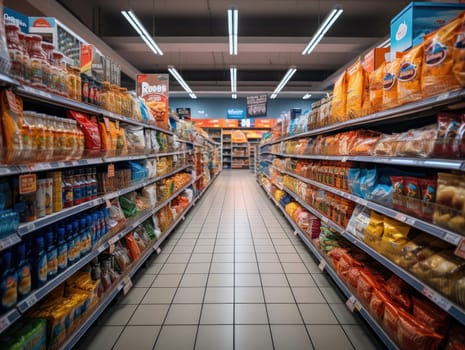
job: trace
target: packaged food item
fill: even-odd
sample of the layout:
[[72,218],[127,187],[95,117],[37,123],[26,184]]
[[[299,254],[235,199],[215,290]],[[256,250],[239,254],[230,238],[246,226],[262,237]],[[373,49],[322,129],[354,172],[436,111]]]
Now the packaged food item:
[[402,248],[407,244],[408,240],[408,235],[411,229],[411,226],[390,218],[385,216],[384,221],[384,227],[383,238],[382,236],[380,247],[378,251],[382,254],[394,261],[398,260],[402,255]]
[[333,91],[333,96],[331,108],[331,122],[336,123],[341,122],[347,119],[346,115],[347,93],[347,76],[345,70],[337,80],[336,80]]
[[138,260],[141,254],[141,251],[134,237],[134,233],[130,233],[124,237],[125,239],[125,244],[127,247],[131,256],[132,260]]
[[383,324],[384,328],[388,334],[393,340],[398,341],[397,335],[399,324],[399,315],[398,310],[401,309],[390,300],[385,300],[384,307]]
[[144,152],[145,148],[145,143],[144,130],[142,126],[126,125],[124,129],[125,129],[126,139],[127,139],[128,151],[130,153],[136,153],[136,154]]
[[382,289],[380,290],[374,290],[372,294],[370,302],[369,307],[371,313],[379,322],[383,320],[385,309],[385,305],[387,301],[388,303],[390,299],[388,295]]
[[453,156],[454,157],[458,158],[463,157],[465,157],[465,115],[463,114],[462,113],[460,126],[457,132],[457,135],[453,142],[452,152]]
[[410,295],[408,291],[407,284],[401,279],[395,275],[392,275],[385,283],[384,287],[387,293],[391,298],[393,300],[406,309],[410,309],[412,302]]
[[365,86],[365,72],[362,65],[360,56],[351,67],[346,70],[347,88],[346,115],[350,118],[354,118],[358,117],[362,115],[362,111],[363,97]]
[[373,169],[362,169],[361,173],[360,182],[360,196],[365,199],[369,197],[371,194],[376,185],[377,179],[377,173],[376,168],[371,168]]
[[378,156],[392,156],[396,155],[396,149],[399,141],[400,134],[394,134],[390,135],[386,134],[383,134],[372,150],[372,154]]
[[437,129],[435,124],[432,124],[419,129],[412,129],[406,132],[401,134],[397,140],[398,145],[395,153],[399,156],[416,157],[423,157],[421,158],[429,157],[432,153],[434,146],[436,138],[436,131]]
[[398,96],[398,87],[397,89],[398,81],[398,76],[400,67],[401,59],[397,58],[387,63],[384,67],[383,80],[383,108],[387,109],[395,107],[399,105]]
[[359,205],[357,205],[354,210],[352,215],[347,225],[347,231],[362,240],[364,240],[366,228],[367,228],[370,221],[370,210],[366,207]]
[[401,211],[405,210],[406,206],[405,189],[405,182],[403,177],[399,176],[391,176],[390,178],[392,183],[393,191],[392,201],[393,203],[393,208],[397,210]]
[[3,146],[6,148],[5,161],[10,162],[20,159],[23,148],[22,128],[23,120],[22,111],[23,113],[23,108],[22,99],[11,91],[6,89],[1,91],[1,109],[2,113],[1,117],[3,134]]
[[398,77],[398,83],[397,87],[398,91],[398,102],[402,104],[418,100],[422,98],[421,81],[421,76],[424,52],[424,44],[419,44],[408,51],[401,59]]
[[360,181],[361,173],[361,169],[359,168],[350,168],[348,171],[347,175],[347,179],[350,192],[355,195],[361,197]]
[[360,298],[364,303],[369,304],[374,290],[378,290],[383,283],[383,279],[382,279],[381,275],[374,274],[372,270],[366,269],[362,269],[360,272],[360,277],[358,280],[357,289],[357,293]]
[[379,214],[372,210],[370,213],[370,217],[369,222],[364,232],[364,240],[367,244],[375,249],[378,249],[381,243],[381,239],[383,235],[384,229],[384,215]]
[[407,213],[417,215],[420,213],[421,203],[420,201],[421,197],[419,179],[412,177],[404,177],[404,183],[406,194],[406,205]]
[[448,313],[431,302],[422,298],[412,297],[413,301],[413,315],[419,320],[439,334],[445,334],[448,328],[449,320]]
[[421,205],[420,216],[426,220],[431,221],[433,217],[433,212],[434,210],[433,203],[435,203],[436,199],[437,181],[434,179],[419,179],[420,191]]
[[383,83],[384,71],[385,63],[383,62],[376,70],[372,71],[369,75],[369,95],[370,109],[369,113],[375,113],[381,111],[383,107]]
[[424,62],[422,70],[422,90],[425,97],[431,96],[460,87],[460,85],[453,70],[454,64],[454,48],[461,24],[461,18],[459,17],[435,31],[430,33],[425,36],[424,47]]
[[460,124],[461,124],[460,119],[457,115],[449,113],[440,113],[438,116],[438,122],[437,131],[433,152],[432,156],[439,157],[449,158],[457,156],[453,153],[454,143],[459,132]]
[[464,210],[465,198],[465,178],[459,175],[444,173],[438,173],[437,190],[436,204],[433,216],[433,222],[438,225],[448,228],[456,232],[465,233],[465,214]]
[[402,308],[398,309],[398,324],[396,338],[401,348],[406,349],[432,349],[430,350],[438,349],[440,344],[445,337],[435,332]]
[[449,333],[449,336],[445,350],[465,350],[465,329],[464,325],[454,324]]
[[364,136],[363,138],[356,139],[352,146],[350,150],[350,155],[360,155],[362,156],[367,155],[371,155],[374,147],[378,142],[381,138],[383,136],[379,133],[373,132],[367,132]]
[[86,150],[95,152],[100,151],[102,147],[98,125],[95,117],[89,117],[83,113],[75,111],[68,111],[67,114],[70,118],[74,119],[79,125],[81,129],[84,134],[85,140],[85,146]]

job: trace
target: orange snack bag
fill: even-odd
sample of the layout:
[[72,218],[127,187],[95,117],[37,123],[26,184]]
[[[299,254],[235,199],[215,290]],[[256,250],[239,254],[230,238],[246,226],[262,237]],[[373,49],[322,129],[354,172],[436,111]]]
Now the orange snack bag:
[[460,87],[459,82],[455,76],[453,70],[454,65],[453,52],[457,36],[461,26],[461,16],[450,22],[450,23],[431,33],[425,36],[424,47],[424,62],[422,70],[422,90],[425,97],[431,96]]
[[399,105],[397,92],[398,76],[401,60],[400,58],[396,58],[390,62],[387,62],[384,67],[383,80],[383,105],[386,109],[395,107],[395,106]]
[[369,74],[369,93],[370,113],[375,113],[383,109],[383,80],[385,63],[383,62],[380,67],[375,70]]
[[347,98],[346,113],[349,118],[355,118],[361,116],[362,112],[363,96],[365,85],[364,81],[365,79],[365,75],[363,67],[361,61],[360,56],[355,63],[350,67],[346,70],[347,80]]
[[336,81],[334,86],[332,104],[331,108],[331,112],[332,122],[335,123],[341,122],[347,119],[346,117],[347,89],[347,83],[346,72],[344,72]]
[[421,74],[424,52],[424,45],[420,44],[408,51],[401,59],[398,78],[398,100],[399,104],[402,104],[418,100],[422,98]]
[[22,133],[23,117],[23,106],[22,99],[9,90],[3,90],[1,93],[1,119],[3,130],[3,145],[7,151],[5,162],[17,160],[23,150],[23,137]]
[[465,86],[465,11],[460,16],[461,22],[456,38],[454,47],[453,52],[453,57],[454,61],[453,72],[456,79],[457,79],[461,86]]

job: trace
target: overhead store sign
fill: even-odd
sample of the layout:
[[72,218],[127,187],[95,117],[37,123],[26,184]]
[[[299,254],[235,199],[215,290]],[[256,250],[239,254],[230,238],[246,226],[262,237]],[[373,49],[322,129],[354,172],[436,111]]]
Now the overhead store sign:
[[259,117],[266,116],[267,114],[267,95],[258,95],[254,96],[248,96],[247,99],[247,117]]
[[235,128],[239,127],[239,125],[238,120],[222,119],[193,119],[195,125],[200,127],[207,128]]
[[230,108],[228,109],[227,110],[227,118],[230,119],[244,119],[246,116],[245,110],[244,109],[234,108]]

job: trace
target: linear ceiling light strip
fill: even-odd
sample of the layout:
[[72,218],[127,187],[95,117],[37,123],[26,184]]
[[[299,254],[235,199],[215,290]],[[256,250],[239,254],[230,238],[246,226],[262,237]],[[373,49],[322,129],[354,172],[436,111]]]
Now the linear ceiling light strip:
[[122,14],[148,46],[156,55],[163,55],[162,51],[154,41],[140,21],[138,19],[134,12],[131,10],[127,11],[121,11]]
[[231,87],[231,91],[232,93],[236,93],[237,91],[237,68],[235,67],[230,67],[230,73]]
[[192,99],[196,99],[197,97],[195,94],[182,77],[179,73],[173,66],[169,66],[168,69],[169,72],[178,82],[189,95]]
[[229,43],[229,49],[230,55],[237,55],[238,51],[238,42],[237,44],[238,38],[238,10],[236,9],[228,9],[228,21]]
[[308,93],[306,94],[301,98],[305,100],[307,99],[310,99],[312,95],[313,94]]
[[339,7],[335,7],[325,19],[321,26],[320,26],[315,34],[309,42],[303,51],[301,55],[307,55],[311,53],[334,23],[340,16],[343,12],[343,9]]
[[298,70],[294,67],[291,67],[287,72],[272,94],[270,97],[270,99],[275,99],[287,83],[295,73]]

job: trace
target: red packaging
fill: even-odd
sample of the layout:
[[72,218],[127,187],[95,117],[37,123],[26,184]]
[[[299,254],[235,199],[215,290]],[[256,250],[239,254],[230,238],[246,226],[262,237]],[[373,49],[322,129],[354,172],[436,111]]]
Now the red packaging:
[[407,286],[405,282],[395,275],[392,275],[386,282],[385,286],[387,292],[391,298],[405,308],[408,309],[412,306],[412,301],[409,295],[405,290]]
[[392,176],[390,177],[393,189],[392,202],[393,200],[393,208],[397,210],[404,211],[406,208],[405,187],[404,178],[399,176]]
[[360,278],[360,274],[361,268],[359,267],[351,267],[349,270],[347,277],[347,281],[353,288],[357,288],[358,280]]
[[449,336],[445,350],[465,350],[465,326],[456,324],[458,325],[454,325],[449,333]]
[[459,128],[457,132],[457,135],[454,141],[453,146],[453,153],[456,158],[463,157],[465,157],[465,113],[461,118],[461,123]]
[[413,315],[436,332],[440,334],[445,334],[448,328],[449,320],[448,313],[430,302],[426,300],[413,297]]
[[389,302],[389,297],[381,290],[374,290],[372,294],[372,295],[369,306],[371,313],[378,321],[382,320],[384,316],[385,304],[388,300]]
[[386,300],[384,307],[383,325],[388,334],[393,340],[397,341],[398,328],[399,322],[399,315],[398,313],[399,307],[391,302]]
[[420,186],[421,198],[421,209],[420,213],[422,218],[429,221],[432,221],[434,209],[433,204],[436,201],[437,183],[436,179],[419,179]]
[[371,300],[372,294],[374,290],[379,288],[381,280],[381,277],[374,274],[370,271],[366,269],[360,270],[360,277],[357,284],[357,292],[362,301],[363,301],[367,304],[369,304]]
[[420,190],[419,179],[412,177],[404,177],[404,189],[406,196],[406,206],[407,212],[412,214],[416,216],[420,213],[421,204],[420,199]]
[[458,133],[460,126],[460,120],[456,115],[448,113],[442,113],[438,115],[437,122],[438,126],[435,145],[434,146],[432,155],[436,157],[450,158],[454,156],[453,150],[454,144],[455,139]]
[[92,151],[100,151],[102,147],[99,128],[95,117],[90,118],[85,114],[80,112],[72,111],[67,111],[67,116],[75,120],[76,120],[84,134],[85,140],[85,149]]
[[399,344],[402,349],[416,349],[437,350],[444,337],[431,329],[420,321],[404,310],[400,309],[398,311],[399,318],[398,321],[397,337]]

